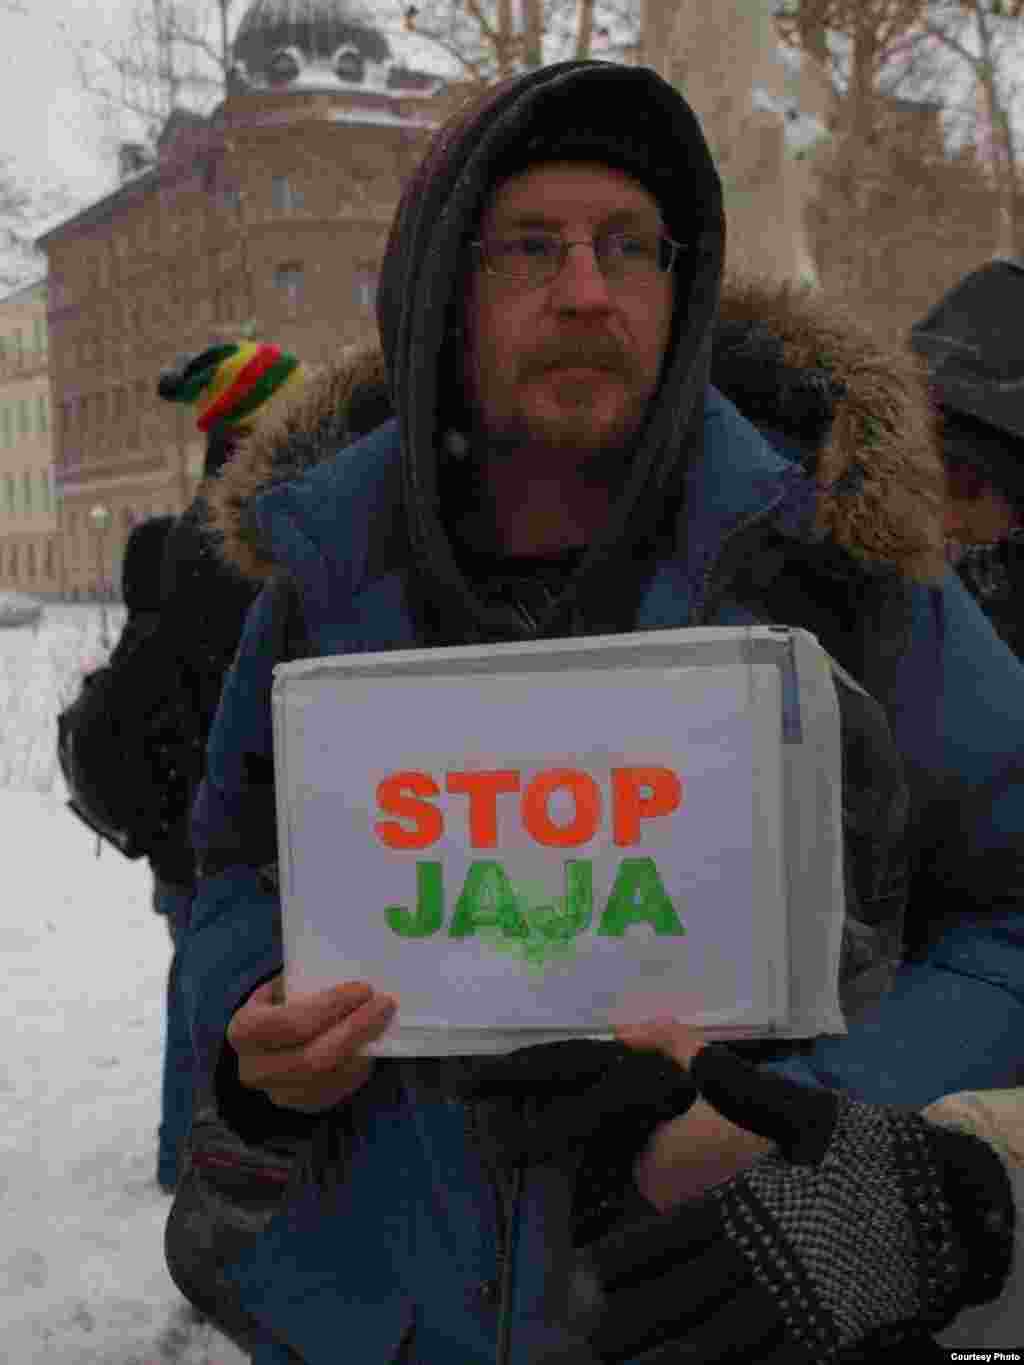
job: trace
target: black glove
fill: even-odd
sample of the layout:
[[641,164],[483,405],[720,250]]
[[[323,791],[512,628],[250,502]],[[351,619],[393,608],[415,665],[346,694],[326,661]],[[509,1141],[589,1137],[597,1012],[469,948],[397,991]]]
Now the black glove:
[[657,1125],[688,1111],[697,1093],[686,1071],[658,1052],[633,1050],[618,1042],[574,1040],[521,1049],[476,1066],[468,1083],[461,1088],[461,1097],[477,1106],[479,1133],[491,1162],[507,1169],[534,1164],[559,1165],[574,1173],[572,1244],[582,1246],[600,1234],[621,1211],[631,1192],[633,1166]]
[[1010,1270],[1014,1221],[1012,1190],[1003,1162],[981,1139],[935,1126],[909,1111],[854,1102],[832,1091],[814,1091],[748,1065],[722,1045],[710,1045],[698,1054],[690,1070],[702,1096],[731,1121],[773,1140],[779,1149],[693,1203],[619,1229],[587,1250],[574,1273],[570,1314],[600,1359],[654,1365],[735,1360],[790,1365],[836,1360],[881,1329],[909,1324],[937,1331],[966,1306],[996,1298]]

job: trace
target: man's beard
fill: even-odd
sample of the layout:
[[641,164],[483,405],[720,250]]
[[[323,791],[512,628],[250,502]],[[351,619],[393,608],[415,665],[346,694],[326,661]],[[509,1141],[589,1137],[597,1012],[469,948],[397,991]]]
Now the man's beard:
[[[624,350],[613,339],[590,338],[573,345],[561,340],[535,352],[519,367],[516,383],[521,386],[544,376],[560,392],[552,411],[544,413],[523,411],[486,412],[476,400],[470,406],[472,449],[481,457],[502,461],[518,458],[529,451],[531,464],[577,472],[587,484],[616,485],[623,479],[629,462],[629,453],[643,422],[651,396]],[[567,376],[561,381],[556,372],[562,368],[591,367],[617,376],[627,387],[627,398],[612,422],[602,422],[595,417],[592,381]]]
[[521,459],[524,451],[529,451],[532,466],[556,469],[570,469],[586,483],[596,483],[607,486],[618,483],[624,474],[642,415],[624,411],[620,419],[612,426],[594,424],[589,413],[580,413],[578,421],[572,413],[549,418],[526,414],[511,415],[497,421],[475,412],[470,447],[482,456],[497,461]]

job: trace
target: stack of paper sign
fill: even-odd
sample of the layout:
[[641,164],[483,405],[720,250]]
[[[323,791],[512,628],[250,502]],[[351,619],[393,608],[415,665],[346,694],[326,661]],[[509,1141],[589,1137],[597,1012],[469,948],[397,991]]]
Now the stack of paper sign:
[[693,629],[571,640],[321,658],[282,665],[274,676],[274,721],[286,988],[297,993],[358,979],[399,996],[397,1021],[372,1051],[393,1055],[472,1053],[576,1036],[607,1037],[613,1023],[670,1015],[717,1035],[804,1036],[845,1031],[836,991],[843,915],[839,714],[829,661],[811,634],[779,627]]

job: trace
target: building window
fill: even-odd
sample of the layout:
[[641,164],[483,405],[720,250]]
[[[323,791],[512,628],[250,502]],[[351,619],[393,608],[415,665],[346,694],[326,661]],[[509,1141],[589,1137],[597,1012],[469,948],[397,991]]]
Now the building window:
[[96,439],[99,444],[105,445],[108,441],[109,433],[108,413],[109,408],[107,391],[102,391],[95,394],[93,400],[93,426]]
[[52,508],[52,503],[50,479],[50,475],[49,471],[42,471],[39,476],[40,498],[41,509],[48,514]]
[[272,84],[276,85],[289,83],[297,78],[301,70],[301,64],[298,51],[294,46],[275,50],[266,66],[267,79]]
[[44,394],[40,394],[37,399],[37,430],[41,433],[46,434],[49,429],[48,406],[48,397]]
[[379,274],[375,266],[359,267],[355,273],[355,286],[354,290],[356,306],[366,313],[372,313],[375,308]]
[[6,506],[8,514],[12,516],[16,513],[16,491],[14,475],[8,474],[5,477],[5,484]]
[[236,321],[244,317],[246,310],[246,291],[244,278],[238,275],[225,277],[215,292],[215,317],[221,321]]
[[31,582],[35,580],[36,566],[35,543],[29,542],[26,547],[26,573],[27,581]]
[[0,411],[0,428],[2,431],[3,445],[6,447],[11,447],[13,436],[12,408],[5,403]]
[[32,477],[30,471],[25,471],[22,476],[23,500],[23,507],[26,514],[32,513]]
[[275,211],[285,215],[304,208],[304,197],[302,192],[294,187],[288,177],[276,176],[272,178],[272,204]]
[[365,61],[358,49],[352,45],[346,43],[335,52],[333,62],[336,76],[342,81],[362,83],[365,72]]
[[285,295],[287,306],[291,309],[297,308],[301,299],[303,283],[303,266],[298,263],[286,263],[277,267],[274,277],[275,286]]
[[41,354],[47,351],[48,345],[46,323],[45,319],[41,318],[36,318],[33,323],[34,345],[36,352]]
[[53,580],[55,575],[54,570],[54,543],[52,538],[48,538],[45,544],[45,577],[49,580]]
[[135,411],[133,415],[132,438],[136,446],[141,446],[143,439],[146,423],[148,404],[149,384],[144,380],[138,380],[135,387],[136,393]]
[[23,435],[31,433],[31,427],[29,403],[27,399],[18,399],[18,426],[19,434]]
[[24,339],[22,329],[19,328],[14,330],[13,338],[14,348],[16,359],[20,362],[23,356],[24,350]]
[[9,571],[11,579],[16,582],[18,578],[18,547],[15,545],[10,547],[9,564]]

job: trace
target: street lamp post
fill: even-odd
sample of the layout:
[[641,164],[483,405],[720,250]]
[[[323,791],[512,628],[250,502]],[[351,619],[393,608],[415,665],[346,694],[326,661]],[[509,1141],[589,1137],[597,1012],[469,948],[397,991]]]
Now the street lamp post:
[[101,642],[104,648],[109,648],[110,642],[108,609],[104,587],[104,538],[112,519],[111,510],[103,504],[97,503],[91,507],[88,517],[96,538],[96,586],[101,604]]

